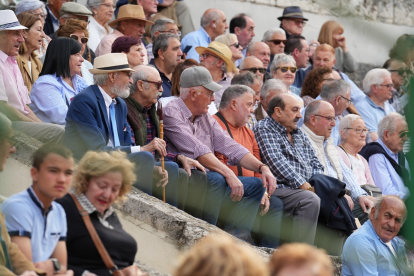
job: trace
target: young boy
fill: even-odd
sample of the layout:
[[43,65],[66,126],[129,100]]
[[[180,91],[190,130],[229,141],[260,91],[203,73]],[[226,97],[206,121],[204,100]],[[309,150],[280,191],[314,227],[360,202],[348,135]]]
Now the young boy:
[[67,261],[66,242],[65,244],[67,230],[66,215],[62,206],[53,200],[63,197],[67,192],[71,182],[74,165],[72,154],[68,149],[62,146],[54,144],[45,144],[36,151],[31,171],[32,185],[26,190],[10,197],[1,205],[1,209],[5,216],[7,228],[11,237],[12,242],[16,243],[28,260],[33,262],[37,268],[44,270],[50,275],[55,274],[72,275],[72,271],[66,271]]

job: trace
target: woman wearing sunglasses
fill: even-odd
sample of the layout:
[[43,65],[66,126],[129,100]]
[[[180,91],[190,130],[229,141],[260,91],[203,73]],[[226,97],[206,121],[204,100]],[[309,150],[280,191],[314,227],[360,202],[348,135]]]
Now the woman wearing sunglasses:
[[72,38],[62,37],[57,37],[51,41],[48,47],[44,64],[38,80],[34,83],[31,94],[31,102],[30,107],[37,116],[44,122],[65,125],[65,120],[69,105],[73,97],[88,86],[86,82],[80,75],[82,63],[84,60],[82,56],[82,48],[81,44]]
[[142,65],[144,62],[145,53],[143,51],[143,46],[140,39],[136,37],[130,36],[121,36],[114,41],[112,45],[111,53],[123,53],[127,55],[128,64],[131,69],[138,65]]
[[[81,44],[82,48],[81,47],[81,52],[85,60],[84,60],[82,64],[80,76],[82,76],[88,85],[93,85],[93,75],[88,70],[93,68],[92,62],[96,55],[88,48],[87,44],[89,40],[89,34],[87,28],[87,23],[84,21],[76,19],[69,19],[65,24],[60,26],[56,34],[56,37],[68,37],[73,39],[77,41]],[[84,54],[87,48],[86,58]]]
[[295,79],[296,72],[297,70],[296,63],[294,59],[291,55],[282,54],[275,55],[270,68],[271,73],[274,79],[278,79],[282,81],[285,85],[288,92],[290,94],[297,98],[300,103],[302,110],[304,107],[304,103],[302,99],[299,95],[301,90],[292,85]]
[[29,92],[29,96],[33,85],[36,80],[38,79],[40,71],[42,70],[42,64],[41,62],[35,53],[36,50],[40,49],[45,35],[43,31],[43,24],[39,17],[28,12],[24,12],[17,15],[20,24],[28,28],[28,29],[23,31],[23,35],[25,39],[24,43],[20,45],[19,51],[19,55],[17,57],[17,63],[23,77],[24,82]]
[[[242,48],[238,41],[237,37],[235,34],[231,33],[232,34],[224,34],[219,36],[215,38],[215,41],[222,43],[229,47],[232,53],[232,62],[234,63],[238,60],[243,58],[242,52]],[[239,71],[235,66],[232,72],[228,72],[227,75],[229,75],[229,73],[232,73],[231,74],[230,78],[239,73]]]

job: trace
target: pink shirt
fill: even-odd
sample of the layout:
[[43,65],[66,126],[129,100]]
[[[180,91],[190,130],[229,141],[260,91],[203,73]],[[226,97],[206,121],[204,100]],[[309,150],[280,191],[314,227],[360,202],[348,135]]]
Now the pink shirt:
[[19,69],[18,65],[16,61],[16,57],[6,55],[3,51],[0,50],[0,101],[5,101],[12,106],[25,115],[30,114],[26,106],[26,105],[31,103],[27,87],[24,84],[23,78]]
[[170,151],[177,152],[193,159],[208,153],[218,152],[228,158],[228,165],[238,165],[240,160],[250,151],[232,139],[229,135],[210,114],[207,113],[196,117],[194,123],[191,120],[192,114],[182,99],[179,98],[172,101],[167,105],[163,109],[164,132],[169,143],[168,146]]
[[[109,34],[102,38],[102,39],[95,51],[96,57],[111,53],[112,45],[115,40],[119,37],[124,36],[124,34],[123,34],[116,29],[114,29],[114,31],[110,34]],[[148,63],[148,58],[147,51],[143,43],[141,43],[142,47],[142,50],[145,54],[144,59],[144,63],[142,64],[147,65]]]

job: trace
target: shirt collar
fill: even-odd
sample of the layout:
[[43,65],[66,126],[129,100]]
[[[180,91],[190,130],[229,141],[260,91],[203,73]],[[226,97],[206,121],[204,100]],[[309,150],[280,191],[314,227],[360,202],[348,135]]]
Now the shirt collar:
[[182,98],[179,98],[177,101],[178,106],[180,107],[181,111],[183,114],[185,118],[190,118],[190,121],[193,115],[189,108],[187,106],[184,102]]
[[203,27],[200,27],[199,31],[202,33],[209,43],[211,42],[211,38],[210,37]]
[[386,102],[384,102],[383,107],[381,106],[379,106],[372,101],[369,97],[368,95],[366,98],[365,96],[365,98],[372,107],[379,108],[383,109],[385,112]]
[[31,187],[28,188],[27,191],[30,197],[35,204],[42,212],[45,216],[48,213],[53,209],[52,204],[50,206],[47,210],[44,209],[44,205],[43,204],[39,199],[31,186]]
[[99,89],[102,94],[103,97],[105,102],[106,107],[108,107],[109,109],[109,107],[113,101],[113,100],[99,85],[98,87]]
[[[269,115],[267,115],[269,116],[264,119],[267,120],[273,124],[280,133],[287,135],[287,128],[280,124]],[[290,133],[294,134],[298,133],[298,128],[297,128]]]
[[89,200],[86,196],[86,195],[82,193],[83,194],[77,195],[75,195],[75,196],[79,203],[82,207],[88,214],[93,214],[91,213],[97,212],[99,218],[101,222],[102,223],[106,226],[109,228],[113,227],[111,226],[110,226],[108,222],[107,225],[102,221],[106,221],[109,216],[114,212],[114,208],[111,206],[107,209],[103,215],[101,214]]
[[50,15],[53,22],[54,23],[58,24],[59,26],[59,21],[54,15],[48,6],[45,7],[47,8],[49,12],[49,16]]
[[[398,159],[398,153],[395,153],[390,150],[379,137],[377,141],[381,146],[382,146],[387,154],[395,159],[399,160]],[[398,164],[398,161],[397,162]]]

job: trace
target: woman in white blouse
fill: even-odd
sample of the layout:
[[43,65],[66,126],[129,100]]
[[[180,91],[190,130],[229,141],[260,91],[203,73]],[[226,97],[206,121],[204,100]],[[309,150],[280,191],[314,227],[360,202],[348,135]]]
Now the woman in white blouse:
[[95,52],[98,45],[103,37],[111,33],[112,33],[113,29],[109,27],[107,23],[111,20],[114,13],[115,8],[115,4],[114,0],[87,0],[87,7],[93,12],[93,16],[89,16],[88,21],[89,19],[88,30],[89,34],[89,38],[88,45],[91,50]]

